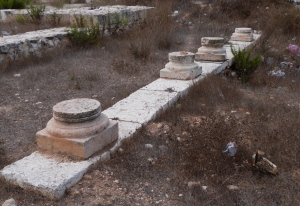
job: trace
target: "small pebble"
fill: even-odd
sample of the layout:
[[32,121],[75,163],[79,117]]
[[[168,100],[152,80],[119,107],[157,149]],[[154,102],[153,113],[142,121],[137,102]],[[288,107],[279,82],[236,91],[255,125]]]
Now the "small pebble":
[[153,148],[153,145],[151,144],[145,144],[145,147],[151,149]]

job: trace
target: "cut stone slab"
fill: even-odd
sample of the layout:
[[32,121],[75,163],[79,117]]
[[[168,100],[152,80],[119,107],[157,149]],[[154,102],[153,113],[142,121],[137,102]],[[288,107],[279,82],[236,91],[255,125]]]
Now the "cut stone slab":
[[157,91],[138,90],[125,99],[118,102],[114,105],[103,112],[105,114],[111,119],[116,120],[120,120],[129,122],[133,122],[141,124],[145,124],[149,121],[155,118],[161,109],[166,109],[168,106],[173,104],[180,96],[177,92]]
[[203,75],[206,75],[211,73],[215,74],[219,73],[219,72],[227,67],[228,63],[229,62],[204,62],[200,61],[202,62],[196,62],[198,65],[202,67]]
[[142,127],[142,124],[131,122],[121,121],[117,121],[119,126],[119,140],[122,140],[130,138],[136,131]]
[[141,90],[158,91],[170,91],[181,92],[185,90],[191,86],[193,84],[194,80],[188,80],[190,81],[182,80],[169,79],[160,78],[156,80],[142,88],[141,89]]
[[44,156],[37,152],[36,152],[10,165],[3,168],[0,173],[7,181],[20,186],[20,187],[39,191],[46,196],[56,199],[61,198],[64,194],[65,190],[69,188],[78,182],[82,177],[87,170],[93,163],[88,161],[76,162],[61,162],[63,163],[58,162],[53,159]]
[[110,150],[111,153],[114,153],[121,145],[123,140],[124,141],[126,139],[130,139],[136,131],[142,127],[142,124],[132,122],[120,121],[115,121],[118,122],[119,130],[119,138],[117,142]]

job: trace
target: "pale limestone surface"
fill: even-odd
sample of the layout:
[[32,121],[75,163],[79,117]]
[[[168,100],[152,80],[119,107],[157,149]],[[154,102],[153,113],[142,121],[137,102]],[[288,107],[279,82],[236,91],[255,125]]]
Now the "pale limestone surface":
[[[58,15],[62,15],[64,17],[70,18],[74,15],[93,16],[98,17],[103,16],[107,16],[108,14],[112,14],[116,13],[119,14],[124,14],[129,20],[133,20],[138,21],[145,18],[146,16],[147,11],[153,9],[153,7],[139,6],[130,6],[120,5],[106,6],[102,6],[97,8],[91,9],[91,7],[85,7],[82,5],[78,5],[75,7],[74,5],[70,6],[71,5],[67,5],[62,9],[57,9],[52,7],[46,6],[46,11],[45,9],[44,15],[46,16],[50,15],[54,13]],[[19,14],[28,15],[28,13],[27,9],[23,9],[19,10],[15,9],[8,9],[6,10],[1,10],[2,18],[1,20],[5,20],[9,17],[13,17],[15,15]],[[130,22],[128,23],[132,23],[134,22]]]
[[79,99],[66,100],[57,104],[53,107],[53,115],[54,119],[64,122],[83,122],[89,120],[95,119],[96,118],[100,115],[101,111],[101,105],[99,101],[92,99],[83,98],[79,98]]
[[186,52],[182,51],[184,52],[175,52],[169,53],[169,63],[166,64],[164,69],[160,70],[160,77],[163,78],[171,79],[188,80],[194,79],[202,73],[202,69],[194,62],[195,58],[195,54],[190,52]]
[[198,51],[195,55],[195,60],[198,61],[225,61],[226,59],[226,49],[223,48],[224,42],[224,38],[218,37],[205,37],[201,38],[201,45],[202,45],[198,50]]
[[27,32],[22,34],[6,36],[0,37],[0,63],[7,63],[17,59],[22,59],[26,58],[30,56],[40,56],[44,53],[53,50],[54,48],[66,46],[69,42],[67,36],[67,28],[56,28],[54,29],[39,30],[32,32]]
[[114,105],[103,112],[105,114],[111,119],[137,123],[141,124],[145,124],[154,118],[155,118],[161,109],[166,109],[170,105],[174,103],[179,97],[178,93],[176,92],[160,91],[156,91],[138,90],[126,98],[118,102]]
[[22,159],[10,165],[5,167],[0,173],[6,180],[12,183],[20,186],[24,188],[28,188],[39,191],[43,194],[52,198],[61,198],[66,190],[78,182],[91,164],[90,162],[86,161],[79,162],[75,163],[65,162],[67,163],[61,163],[57,162],[53,159],[45,157],[39,153],[35,152],[29,156]]
[[129,139],[133,136],[136,131],[142,127],[142,124],[131,122],[122,121],[116,120],[117,123],[118,121],[119,131],[119,138],[117,142],[110,150],[111,153],[113,153],[118,149],[121,147],[123,140],[128,139]]
[[206,75],[211,73],[215,74],[220,72],[221,70],[225,69],[228,64],[227,62],[222,62],[224,63],[218,62],[198,62],[196,63],[200,66],[202,66],[203,75]]
[[187,80],[189,81],[183,80],[179,80],[171,79],[167,81],[165,80],[167,79],[160,78],[156,80],[149,84],[144,87],[141,88],[141,90],[156,91],[168,91],[181,92],[185,90],[191,86],[193,84],[194,80]]
[[23,188],[30,189],[37,191],[49,198],[54,199],[58,199],[62,198],[66,190],[68,189],[78,182],[90,167],[94,164],[100,161],[104,161],[110,159],[110,153],[106,152],[102,154],[85,161],[75,162],[69,162],[59,161],[54,158],[44,155],[38,152],[35,152],[30,155],[14,163],[3,168],[0,172],[0,176],[4,177],[5,180],[13,184],[18,185]]
[[7,200],[1,205],[4,206],[17,206],[17,205],[16,201],[12,198]]
[[252,29],[250,28],[236,28],[235,31],[236,32],[232,34],[231,39],[233,41],[241,41],[250,42],[254,40],[252,32]]

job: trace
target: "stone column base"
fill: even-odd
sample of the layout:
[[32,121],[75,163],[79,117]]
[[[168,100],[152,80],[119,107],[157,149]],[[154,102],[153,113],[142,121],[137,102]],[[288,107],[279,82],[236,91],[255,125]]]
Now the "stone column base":
[[39,150],[43,150],[65,154],[79,158],[84,159],[88,158],[95,153],[102,150],[105,146],[112,143],[118,139],[118,122],[109,121],[108,125],[101,133],[91,136],[79,138],[62,138],[56,137],[48,133],[46,129],[37,132],[36,137],[38,148]]

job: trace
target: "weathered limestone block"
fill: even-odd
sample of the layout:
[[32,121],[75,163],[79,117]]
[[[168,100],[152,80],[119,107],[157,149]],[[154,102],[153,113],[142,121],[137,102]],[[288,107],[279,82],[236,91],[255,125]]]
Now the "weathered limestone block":
[[231,41],[243,41],[250,42],[254,40],[253,37],[252,29],[250,28],[236,28],[235,30],[235,34],[234,32],[231,37]]
[[193,79],[200,75],[202,72],[202,67],[198,67],[200,66],[194,62],[195,58],[195,54],[194,53],[182,51],[183,52],[177,52],[169,53],[169,63],[166,64],[164,69],[160,70],[160,77],[162,78],[175,79],[188,80]]
[[226,59],[226,50],[227,49],[223,48],[224,42],[224,38],[218,37],[204,37],[201,39],[201,43],[202,47],[199,48],[198,51],[195,56],[196,61],[225,61]]
[[68,45],[69,41],[67,37],[67,31],[66,33],[67,28],[58,28],[54,29],[41,30],[32,32],[27,32],[22,34],[0,37],[0,54],[1,56],[0,61],[0,65],[4,67],[5,62],[11,62],[15,60],[21,60],[30,56],[36,56],[40,57],[41,56],[48,51],[55,49],[53,48],[62,47]]
[[109,120],[107,116],[101,113],[101,104],[97,100],[82,98],[80,99],[76,99],[64,101],[59,103],[53,107],[53,117],[47,124],[46,128],[36,133],[38,149],[65,154],[85,159],[97,152],[101,150],[106,146],[118,139],[118,123]]

